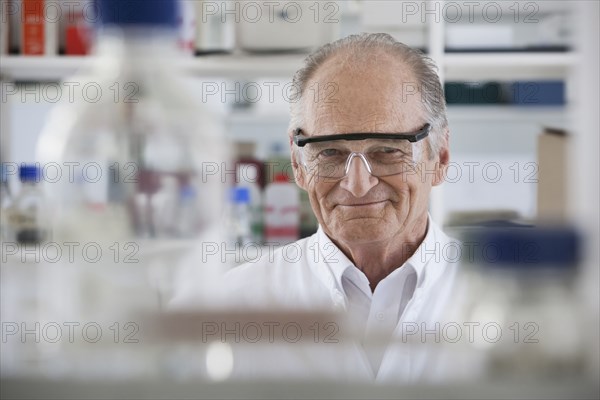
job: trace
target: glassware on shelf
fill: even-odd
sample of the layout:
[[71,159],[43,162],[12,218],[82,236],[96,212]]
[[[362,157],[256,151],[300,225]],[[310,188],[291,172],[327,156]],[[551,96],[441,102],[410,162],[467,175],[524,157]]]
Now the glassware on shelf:
[[251,197],[251,193],[248,187],[236,187],[231,189],[230,210],[228,214],[229,224],[228,231],[230,235],[230,242],[235,245],[243,246],[251,243],[255,245],[257,244],[257,240],[253,237],[252,228]]
[[[2,218],[7,218],[6,235],[6,240],[23,245],[37,245],[49,239],[50,235],[48,220],[48,210],[45,197],[39,185],[41,178],[41,171],[39,167],[34,165],[22,165],[19,169],[19,176],[21,183],[21,188],[9,207],[3,210],[7,215]],[[3,203],[8,200],[3,199]]]

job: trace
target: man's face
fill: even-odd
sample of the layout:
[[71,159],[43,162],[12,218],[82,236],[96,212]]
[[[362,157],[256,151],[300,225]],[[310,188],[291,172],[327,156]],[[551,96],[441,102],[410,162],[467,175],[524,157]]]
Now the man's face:
[[[320,224],[328,236],[343,246],[389,241],[398,238],[410,240],[412,230],[418,232],[427,215],[429,195],[432,186],[441,183],[443,166],[438,154],[430,160],[427,143],[421,142],[422,155],[417,155],[417,168],[400,174],[378,178],[371,175],[359,157],[353,157],[347,176],[337,181],[323,179],[304,169],[294,154],[296,179],[299,185],[308,192],[312,207]],[[359,67],[342,63],[334,58],[323,65],[309,82],[304,101],[305,124],[302,128],[307,136],[360,132],[378,132],[401,133],[418,131],[427,121],[420,100],[416,81],[404,66],[384,55],[380,55],[377,60]],[[362,151],[365,144],[362,140],[350,143],[354,151]],[[442,163],[447,163],[447,146],[443,146],[442,157]]]

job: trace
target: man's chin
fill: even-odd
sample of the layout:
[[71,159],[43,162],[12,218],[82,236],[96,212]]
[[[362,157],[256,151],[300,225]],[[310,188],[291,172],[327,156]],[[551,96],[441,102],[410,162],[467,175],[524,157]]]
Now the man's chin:
[[381,241],[389,237],[389,230],[385,221],[378,218],[358,218],[354,219],[345,220],[342,226],[332,232],[334,239],[349,243],[365,243]]

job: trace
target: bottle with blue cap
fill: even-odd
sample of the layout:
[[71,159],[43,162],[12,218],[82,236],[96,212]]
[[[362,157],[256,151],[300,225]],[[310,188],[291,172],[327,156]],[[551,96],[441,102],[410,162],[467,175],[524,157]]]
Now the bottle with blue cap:
[[7,208],[8,221],[7,234],[7,240],[11,241],[24,245],[39,244],[49,239],[48,214],[45,200],[42,192],[39,186],[42,176],[39,166],[35,165],[22,165],[19,170],[19,176],[21,183],[21,187],[11,206]]
[[57,222],[56,236],[65,239],[123,241],[131,239],[173,239],[181,237],[181,229],[166,229],[160,210],[168,209],[171,193],[186,194],[185,187],[192,187],[197,195],[192,202],[182,199],[176,204],[192,205],[200,223],[187,230],[186,238],[194,238],[203,235],[217,224],[226,191],[220,178],[219,168],[226,160],[226,149],[222,141],[224,128],[221,119],[198,102],[186,90],[190,83],[181,79],[182,72],[175,62],[181,57],[177,44],[178,2],[173,0],[97,0],[100,23],[97,45],[89,68],[68,80],[77,88],[74,99],[69,99],[54,110],[40,138],[37,154],[41,163],[55,163],[64,167],[61,180],[48,191]]
[[251,208],[250,191],[248,187],[238,187],[231,188],[230,197],[230,211],[228,216],[229,222],[228,226],[230,241],[232,244],[244,246],[252,243],[256,245],[259,241],[253,236],[252,229],[252,217]]

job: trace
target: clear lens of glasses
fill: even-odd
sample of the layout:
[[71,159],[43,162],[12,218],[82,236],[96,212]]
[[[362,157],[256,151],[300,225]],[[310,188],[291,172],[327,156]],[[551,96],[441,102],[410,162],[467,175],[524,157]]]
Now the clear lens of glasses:
[[367,162],[367,168],[373,176],[381,177],[405,173],[414,170],[414,155],[418,152],[415,145],[407,141],[401,140],[377,139],[367,139],[361,142],[360,151],[354,151],[358,146],[351,146],[349,141],[342,140],[338,141],[307,143],[301,150],[303,163],[310,174],[326,180],[336,180],[345,177],[351,161],[356,156]]

